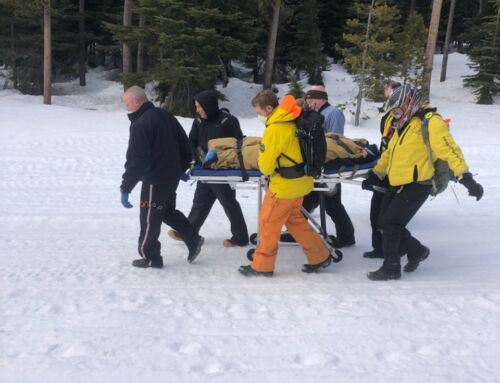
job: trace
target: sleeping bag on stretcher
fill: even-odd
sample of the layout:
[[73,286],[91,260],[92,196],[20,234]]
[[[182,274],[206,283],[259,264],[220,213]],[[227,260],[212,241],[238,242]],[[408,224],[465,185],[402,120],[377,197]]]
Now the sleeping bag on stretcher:
[[[208,145],[209,150],[203,162],[203,167],[207,169],[242,169],[241,161],[243,161],[244,168],[248,170],[253,169],[258,169],[258,157],[259,153],[260,137],[245,137],[240,142],[235,138],[227,137],[209,140]],[[377,145],[369,144],[366,139],[350,139],[340,134],[332,133],[326,133],[326,138],[327,146],[326,165],[338,166],[339,165],[350,165],[370,162],[379,157],[379,154]],[[240,152],[237,148],[241,148]]]

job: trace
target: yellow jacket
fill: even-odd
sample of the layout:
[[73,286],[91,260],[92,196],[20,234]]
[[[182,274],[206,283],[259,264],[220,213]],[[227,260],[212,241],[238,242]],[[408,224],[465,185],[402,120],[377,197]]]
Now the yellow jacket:
[[[381,157],[374,169],[375,173],[381,178],[388,176],[390,185],[397,186],[408,184],[414,182],[422,182],[429,181],[434,174],[434,166],[428,162],[427,148],[421,132],[422,124],[420,118],[414,116],[403,131],[396,130],[389,142],[388,148],[383,152]],[[438,114],[434,114],[429,121],[428,129],[433,161],[439,158],[446,161],[456,177],[460,178],[463,173],[468,171],[468,167],[460,148],[455,142],[449,131],[448,126]]]
[[278,167],[278,158],[281,167],[290,167],[296,165],[292,162],[280,154],[284,154],[299,163],[303,162],[301,151],[298,139],[295,134],[296,126],[294,120],[301,114],[301,108],[297,106],[294,97],[289,95],[284,98],[278,107],[276,107],[266,121],[266,128],[262,138],[258,162],[259,168],[262,173],[270,176],[270,191],[279,198],[288,199],[301,197],[308,194],[313,190],[314,182],[312,177],[306,176],[294,179],[287,179],[282,177],[276,170]]

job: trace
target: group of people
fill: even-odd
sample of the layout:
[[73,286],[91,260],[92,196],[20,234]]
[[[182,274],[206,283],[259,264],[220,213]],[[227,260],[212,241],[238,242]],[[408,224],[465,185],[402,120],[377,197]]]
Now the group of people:
[[[207,152],[209,139],[227,137],[244,138],[237,118],[219,107],[216,94],[205,90],[194,97],[194,107],[197,114],[188,137],[174,116],[149,102],[143,89],[134,85],[123,94],[123,101],[129,113],[130,135],[121,189],[121,202],[124,207],[131,208],[128,196],[138,182],[142,181],[140,208],[141,227],[138,244],[139,259],[133,261],[132,266],[160,268],[164,266],[159,238],[162,221],[172,228],[168,233],[173,238],[184,242],[188,249],[188,262],[193,262],[200,253],[204,240],[199,231],[216,200],[220,202],[230,222],[232,236],[222,242],[224,247],[247,246],[249,241],[247,226],[235,192],[229,185],[197,183],[191,210],[187,217],[176,208],[176,188],[192,163],[200,163]],[[409,259],[403,270],[412,273],[429,254],[430,250],[411,235],[406,226],[431,193],[434,169],[421,133],[424,115],[428,118],[432,159],[442,159],[447,161],[456,178],[479,200],[483,193],[482,187],[473,179],[460,149],[453,139],[444,121],[424,99],[420,91],[412,86],[392,82],[386,89],[386,101],[383,108],[385,114],[381,122],[381,157],[376,166],[362,184],[362,188],[373,191],[370,216],[372,228],[372,250],[363,254],[366,258],[384,258],[382,268],[367,275],[370,280],[398,279],[401,275],[400,257],[406,254]],[[252,99],[253,109],[266,126],[261,141],[258,163],[261,173],[268,177],[269,181],[259,218],[261,236],[254,253],[252,263],[239,267],[239,272],[246,276],[273,276],[279,241],[297,241],[309,261],[301,267],[303,272],[310,273],[330,266],[334,258],[319,236],[310,226],[301,211],[301,206],[310,212],[319,205],[318,192],[314,192],[314,179],[304,173],[276,171],[303,162],[299,141],[295,134],[295,122],[304,107],[320,112],[325,118],[324,131],[343,134],[345,119],[341,111],[328,103],[328,95],[323,85],[315,85],[308,90],[303,101],[289,94],[280,101],[272,90],[263,90]],[[339,183],[334,191],[325,196],[325,209],[335,225],[337,235],[332,237],[334,248],[340,248],[355,245],[354,227],[341,201],[341,187]],[[288,230],[282,234],[283,225]]]

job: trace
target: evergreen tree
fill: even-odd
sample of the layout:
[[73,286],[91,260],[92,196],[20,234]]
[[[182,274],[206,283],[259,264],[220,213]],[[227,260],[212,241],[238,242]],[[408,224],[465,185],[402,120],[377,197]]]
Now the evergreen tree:
[[464,34],[464,38],[468,43],[467,53],[472,61],[469,65],[476,73],[466,77],[464,81],[464,86],[472,88],[479,104],[492,104],[494,96],[500,93],[500,29],[499,25],[500,11],[500,1],[497,0],[490,3],[491,7],[487,8],[485,13],[472,19],[468,33]]
[[334,47],[342,41],[347,19],[354,17],[353,9],[351,6],[352,1],[348,0],[317,0],[318,14],[318,28],[320,29],[322,44],[323,42],[323,51],[327,56],[331,57],[336,61],[340,60],[342,57],[339,51]]
[[174,113],[182,115],[193,115],[192,99],[196,93],[203,89],[213,88],[223,67],[222,63],[232,59],[243,57],[249,47],[252,35],[252,20],[247,19],[241,12],[236,12],[230,2],[193,0],[189,1],[169,0],[138,0],[133,12],[144,17],[145,23],[143,28],[134,27],[129,31],[118,25],[110,26],[118,40],[128,42],[132,45],[142,42],[147,50],[150,65],[143,73],[126,76],[123,80],[126,86],[139,81],[158,81],[167,108]]
[[[397,22],[400,17],[399,9],[395,6],[384,4],[387,2],[378,0],[375,4],[374,12],[369,32],[368,50],[366,57],[366,79],[363,92],[367,98],[377,101],[382,101],[384,88],[389,80],[400,71],[400,67],[396,61],[397,51],[396,35],[399,31]],[[366,4],[357,3],[355,7],[357,18],[347,20],[347,33],[344,33],[342,45],[337,45],[344,58],[344,66],[348,72],[354,76],[355,80],[359,83],[362,64],[362,53],[365,46],[366,23],[369,11]]]

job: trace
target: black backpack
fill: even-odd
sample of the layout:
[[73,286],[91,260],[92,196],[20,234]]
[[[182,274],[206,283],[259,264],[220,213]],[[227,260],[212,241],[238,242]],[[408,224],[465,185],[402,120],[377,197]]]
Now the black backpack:
[[322,168],[326,158],[327,147],[323,125],[324,125],[324,116],[319,112],[312,110],[303,111],[296,121],[296,136],[298,137],[305,166],[304,168],[305,174],[317,178],[321,175]]

